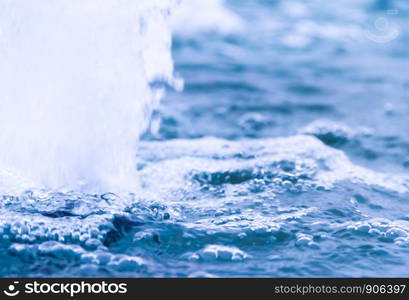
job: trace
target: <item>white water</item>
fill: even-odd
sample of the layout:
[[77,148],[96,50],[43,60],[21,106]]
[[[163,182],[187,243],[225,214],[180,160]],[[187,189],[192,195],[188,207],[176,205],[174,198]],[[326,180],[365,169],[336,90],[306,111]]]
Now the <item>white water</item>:
[[149,121],[152,109],[158,103],[158,93],[148,85],[158,79],[172,82],[173,66],[171,55],[171,37],[167,20],[168,11],[174,4],[172,0],[44,0],[40,1],[24,0],[0,0],[0,170],[10,169],[27,178],[37,187],[56,189],[68,189],[97,192],[129,190],[135,188],[135,160],[137,140]]

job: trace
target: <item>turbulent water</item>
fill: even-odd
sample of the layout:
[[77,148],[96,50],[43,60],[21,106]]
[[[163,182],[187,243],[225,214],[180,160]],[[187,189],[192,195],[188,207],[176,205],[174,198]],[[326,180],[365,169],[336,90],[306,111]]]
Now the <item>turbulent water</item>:
[[[125,0],[121,1],[105,0],[44,0],[41,4],[28,0],[0,0],[0,98],[0,125],[1,129],[0,144],[0,163],[6,168],[27,178],[28,186],[98,192],[132,190],[135,180],[135,162],[136,142],[141,132],[145,129],[150,117],[150,112],[156,105],[160,91],[149,86],[152,82],[161,80],[172,84],[173,65],[170,52],[171,40],[170,29],[166,21],[166,14],[174,5],[173,1],[150,0],[146,1]],[[26,183],[20,190],[28,188]]]
[[[409,3],[404,0],[351,0],[329,1],[240,0],[222,1],[187,0],[176,7],[178,1],[103,1],[99,11],[94,10],[96,1],[42,1],[47,7],[31,1],[0,0],[0,194],[0,275],[6,276],[230,277],[408,276],[409,258],[409,80],[406,73],[409,68]],[[159,108],[160,92],[164,85],[181,87],[176,78],[184,78],[184,91],[168,91]],[[138,135],[148,126],[148,130],[137,144]],[[173,46],[170,50],[170,29],[173,33]]]

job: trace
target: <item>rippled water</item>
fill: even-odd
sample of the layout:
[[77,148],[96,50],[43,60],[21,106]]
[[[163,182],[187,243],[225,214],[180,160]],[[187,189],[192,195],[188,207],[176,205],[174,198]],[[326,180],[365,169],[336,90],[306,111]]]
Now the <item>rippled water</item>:
[[[34,189],[21,194],[4,194],[0,203],[1,276],[40,276],[225,277],[408,276],[409,258],[409,105],[408,52],[409,4],[406,0],[274,1],[257,0],[203,1],[191,1],[175,16],[173,53],[177,71],[185,81],[184,92],[169,92],[151,121],[151,128],[140,143],[137,156],[137,167],[140,187],[134,194],[91,194],[41,189]],[[203,15],[194,20],[188,17],[199,9]]]

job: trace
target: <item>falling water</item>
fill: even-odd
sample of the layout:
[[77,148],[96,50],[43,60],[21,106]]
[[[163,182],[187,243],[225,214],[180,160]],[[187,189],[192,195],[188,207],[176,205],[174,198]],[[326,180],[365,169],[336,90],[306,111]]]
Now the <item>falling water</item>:
[[167,23],[167,16],[174,2],[157,0],[144,1],[124,0],[72,0],[68,1],[50,0],[37,1],[25,0],[1,0],[0,8],[0,165],[25,178],[33,185],[55,189],[70,189],[88,191],[127,190],[135,185],[135,158],[137,140],[149,121],[151,111],[159,99],[159,92],[149,87],[154,80],[172,81],[173,66],[170,51],[171,38]]

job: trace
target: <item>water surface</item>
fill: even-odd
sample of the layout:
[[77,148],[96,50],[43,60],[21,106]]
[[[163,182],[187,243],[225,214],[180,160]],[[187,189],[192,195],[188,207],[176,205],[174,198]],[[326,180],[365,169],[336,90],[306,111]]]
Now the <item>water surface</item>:
[[[282,1],[236,0],[223,3],[219,1],[193,1],[178,15],[174,25],[173,53],[176,73],[185,80],[184,92],[169,91],[154,113],[149,130],[143,137],[137,150],[138,189],[131,194],[67,192],[59,190],[35,189],[19,194],[3,194],[1,204],[1,276],[257,277],[351,277],[408,276],[409,256],[409,128],[408,31],[409,4],[403,0]],[[200,9],[202,15],[193,20],[188,16]]]

